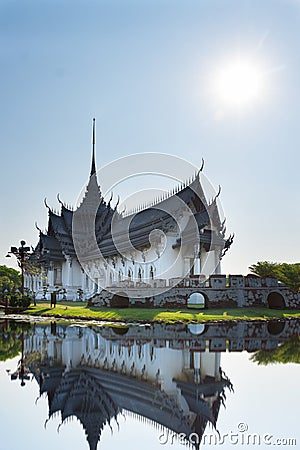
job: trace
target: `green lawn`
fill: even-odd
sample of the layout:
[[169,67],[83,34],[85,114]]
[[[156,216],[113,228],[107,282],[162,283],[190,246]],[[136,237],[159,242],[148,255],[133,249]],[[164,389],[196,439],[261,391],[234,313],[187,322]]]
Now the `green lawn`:
[[121,309],[116,308],[112,309],[104,308],[88,307],[86,303],[62,302],[58,303],[56,307],[51,309],[49,303],[39,302],[36,307],[32,306],[24,313],[32,315],[49,317],[50,316],[55,316],[59,318],[76,318],[112,321],[127,321],[131,322],[142,321],[159,321],[171,323],[178,322],[184,323],[193,322],[201,322],[221,320],[264,320],[272,318],[277,318],[300,317],[300,311],[282,310],[273,310],[266,308],[236,308],[230,309],[226,312],[222,309],[194,310],[181,309],[183,310],[161,309],[127,308]]

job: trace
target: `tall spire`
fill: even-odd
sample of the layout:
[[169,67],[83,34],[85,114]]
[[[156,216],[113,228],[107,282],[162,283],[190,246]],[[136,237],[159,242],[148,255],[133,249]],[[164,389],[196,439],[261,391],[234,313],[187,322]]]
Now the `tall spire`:
[[96,174],[95,154],[95,118],[93,118],[93,125],[92,142],[92,154],[91,171],[90,176],[94,176],[92,175]]

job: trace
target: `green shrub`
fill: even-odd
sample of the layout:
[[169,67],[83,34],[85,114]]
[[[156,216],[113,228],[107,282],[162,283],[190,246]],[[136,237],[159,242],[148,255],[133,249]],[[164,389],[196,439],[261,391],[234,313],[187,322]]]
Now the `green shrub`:
[[15,294],[11,294],[9,301],[9,306],[15,307],[19,307],[28,308],[30,305],[31,301],[31,297],[28,295],[21,296],[20,294],[16,293]]

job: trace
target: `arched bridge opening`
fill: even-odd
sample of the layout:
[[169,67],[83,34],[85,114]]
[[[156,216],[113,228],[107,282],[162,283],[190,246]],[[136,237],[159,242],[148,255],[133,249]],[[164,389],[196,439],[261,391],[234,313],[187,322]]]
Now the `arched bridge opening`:
[[110,306],[113,308],[128,308],[129,306],[129,298],[127,294],[123,292],[119,292],[119,293],[114,294],[111,300],[110,301]]
[[188,298],[187,302],[187,306],[188,308],[197,309],[203,309],[207,308],[207,296],[200,292],[193,292]]
[[283,321],[273,320],[267,323],[267,329],[270,335],[278,335],[282,333],[285,328],[285,322]]
[[270,309],[283,309],[286,307],[284,298],[283,297],[280,293],[276,292],[270,292],[267,298],[267,302]]

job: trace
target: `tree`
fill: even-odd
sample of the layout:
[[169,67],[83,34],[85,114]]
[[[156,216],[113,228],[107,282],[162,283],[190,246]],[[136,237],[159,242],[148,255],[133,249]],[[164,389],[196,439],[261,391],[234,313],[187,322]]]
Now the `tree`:
[[278,279],[283,283],[289,287],[294,291],[298,291],[300,288],[300,263],[291,264],[283,263],[284,264],[280,264],[278,276]]
[[7,266],[1,264],[0,269],[0,292],[4,292],[7,288],[8,291],[13,291],[21,288],[21,273],[16,270],[12,268],[8,268]]
[[249,267],[250,271],[255,274],[261,277],[271,276],[277,278],[281,282],[294,291],[298,291],[300,288],[300,263],[288,264],[290,263],[279,263],[275,262],[261,261]]
[[279,263],[273,262],[264,261],[260,261],[253,265],[249,267],[249,268],[252,273],[261,277],[266,277],[268,276],[277,278],[278,276],[278,268],[280,265]]
[[266,350],[260,350],[254,353],[251,357],[251,361],[255,362],[259,365],[264,365],[280,363],[284,364],[289,363],[300,363],[300,336],[293,336],[287,341],[279,345],[277,349],[268,351]]
[[0,361],[6,361],[7,359],[11,359],[20,354],[22,349],[21,337],[22,331],[29,331],[31,327],[30,324],[24,323],[19,323],[11,321],[10,320],[8,328],[2,325],[1,323],[0,328]]

